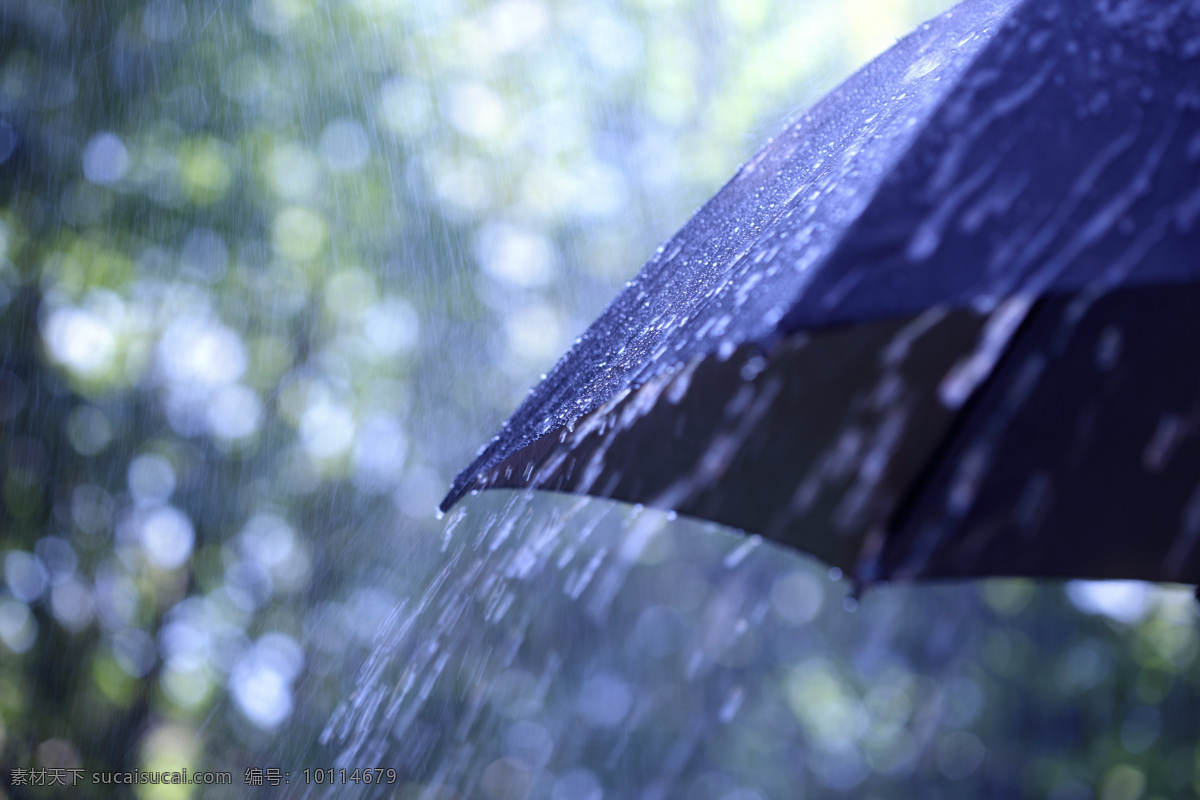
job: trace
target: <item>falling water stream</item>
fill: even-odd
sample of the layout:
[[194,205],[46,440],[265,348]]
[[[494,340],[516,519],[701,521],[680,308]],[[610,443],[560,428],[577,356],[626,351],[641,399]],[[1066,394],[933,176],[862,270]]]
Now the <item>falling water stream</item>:
[[[1134,795],[1093,794],[1107,780],[1147,780],[1143,771],[1113,772],[1112,750],[1140,752],[1158,740],[1179,742],[1198,732],[1196,718],[1125,698],[1118,655],[1125,626],[1152,613],[1192,644],[1156,644],[1165,658],[1194,657],[1193,601],[1186,591],[1080,584],[1068,588],[1019,580],[871,589],[857,602],[842,579],[815,560],[660,511],[572,496],[495,491],[471,497],[447,517],[443,537],[444,564],[423,594],[404,599],[381,626],[372,653],[321,737],[335,757],[330,786],[306,785],[303,796],[399,796],[406,797],[582,800],[691,797],[718,800],[820,796],[853,791],[856,796],[1046,796],[1064,800]],[[1192,748],[1173,753],[1174,771],[1151,777],[1156,786],[1190,781]],[[1053,764],[1081,746],[1096,751],[1094,772]],[[371,785],[344,777],[381,766]],[[1031,672],[1054,691],[1030,696]],[[1063,638],[1073,625],[1089,631],[1081,638]]]

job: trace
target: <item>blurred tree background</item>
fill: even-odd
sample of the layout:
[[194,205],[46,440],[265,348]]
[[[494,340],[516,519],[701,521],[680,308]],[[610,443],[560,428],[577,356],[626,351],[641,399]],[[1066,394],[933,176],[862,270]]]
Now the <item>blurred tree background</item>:
[[[432,513],[454,473],[653,250],[769,136],[858,65],[947,4],[944,0],[848,1],[502,0],[495,2],[252,0],[3,0],[0,4],[0,638],[0,788],[16,797],[53,796],[54,789],[9,785],[13,768],[231,770],[235,788],[139,786],[138,796],[239,796],[246,767],[329,765],[320,733],[349,692],[382,623],[443,567],[443,525]],[[1064,751],[1011,777],[1029,795],[1070,800],[1181,796],[1198,790],[1196,612],[1186,593],[1132,586],[1097,591],[996,582],[967,590],[990,633],[971,640],[980,662],[950,688],[972,709],[909,755],[942,781],[966,777],[985,764],[980,737],[966,731],[1017,695],[1066,726]],[[836,659],[813,663],[782,646],[729,669],[757,668],[773,691],[748,730],[847,743],[828,715],[870,707],[897,732],[916,727],[918,700],[950,696],[911,668],[891,673],[898,696],[871,696],[869,674]],[[705,630],[726,587],[716,570],[738,543],[708,529],[667,535],[628,595],[628,623]],[[809,561],[764,547],[760,618],[797,633],[819,616],[838,628],[841,590]],[[771,772],[754,791],[730,777],[769,769],[744,740],[721,744],[748,759],[741,768],[694,766],[693,796],[733,799],[735,791],[785,792],[799,777]],[[398,791],[416,796],[440,763],[429,753],[413,759]],[[578,773],[548,785],[561,797],[586,797],[604,782]],[[518,797],[521,784],[492,773],[481,796]],[[561,603],[546,630],[570,639],[575,608]],[[925,642],[921,619],[896,619],[898,641]],[[848,791],[851,773],[815,771],[817,785]],[[592,695],[620,699],[610,684],[587,684]],[[1034,723],[999,720],[997,730],[1024,730]]]

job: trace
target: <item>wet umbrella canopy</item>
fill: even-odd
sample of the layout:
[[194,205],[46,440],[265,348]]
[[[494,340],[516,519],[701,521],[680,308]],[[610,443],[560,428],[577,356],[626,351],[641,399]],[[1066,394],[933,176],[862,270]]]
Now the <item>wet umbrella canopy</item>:
[[733,525],[809,551],[867,581],[885,577],[1013,575],[1200,581],[1200,182],[1200,2],[967,1],[907,37],[852,77],[765,147],[650,260],[456,480],[443,509],[474,488],[530,486],[605,496],[667,508]]

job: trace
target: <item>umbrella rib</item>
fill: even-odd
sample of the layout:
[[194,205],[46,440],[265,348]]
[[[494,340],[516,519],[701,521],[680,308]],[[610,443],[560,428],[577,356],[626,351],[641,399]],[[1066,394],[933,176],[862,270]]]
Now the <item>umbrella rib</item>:
[[886,551],[886,539],[891,539],[907,526],[920,500],[932,485],[941,465],[950,455],[972,417],[972,412],[991,388],[1016,349],[1016,345],[1031,327],[1034,319],[1042,312],[1045,302],[1038,298],[1017,326],[986,377],[979,381],[958,408],[946,432],[898,500],[882,526],[886,537],[883,543],[873,536],[866,537],[852,578],[859,587],[877,579],[882,572],[881,561]]

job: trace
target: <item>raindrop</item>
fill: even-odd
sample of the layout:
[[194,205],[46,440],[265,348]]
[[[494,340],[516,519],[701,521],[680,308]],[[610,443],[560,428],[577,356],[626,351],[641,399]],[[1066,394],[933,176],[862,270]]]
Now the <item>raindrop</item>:
[[753,534],[746,537],[744,541],[724,558],[723,563],[726,569],[733,569],[743,562],[753,551],[757,549],[762,542],[762,537],[756,534]]
[[1098,338],[1095,353],[1095,361],[1097,369],[1104,372],[1112,370],[1120,360],[1123,346],[1123,336],[1120,329],[1110,325],[1105,327]]
[[732,721],[740,709],[743,703],[745,694],[743,687],[739,685],[734,687],[729,691],[718,712],[718,719],[723,723],[727,724]]
[[1050,478],[1046,473],[1039,471],[1029,476],[1014,507],[1013,518],[1019,528],[1028,535],[1036,532],[1053,502],[1053,486]]
[[1163,414],[1153,435],[1145,447],[1142,454],[1142,464],[1147,471],[1154,472],[1162,471],[1167,465],[1177,447],[1189,431],[1183,420],[1174,414]]
[[765,358],[756,355],[750,358],[742,367],[740,373],[743,380],[750,381],[755,379],[767,366],[767,362]]

